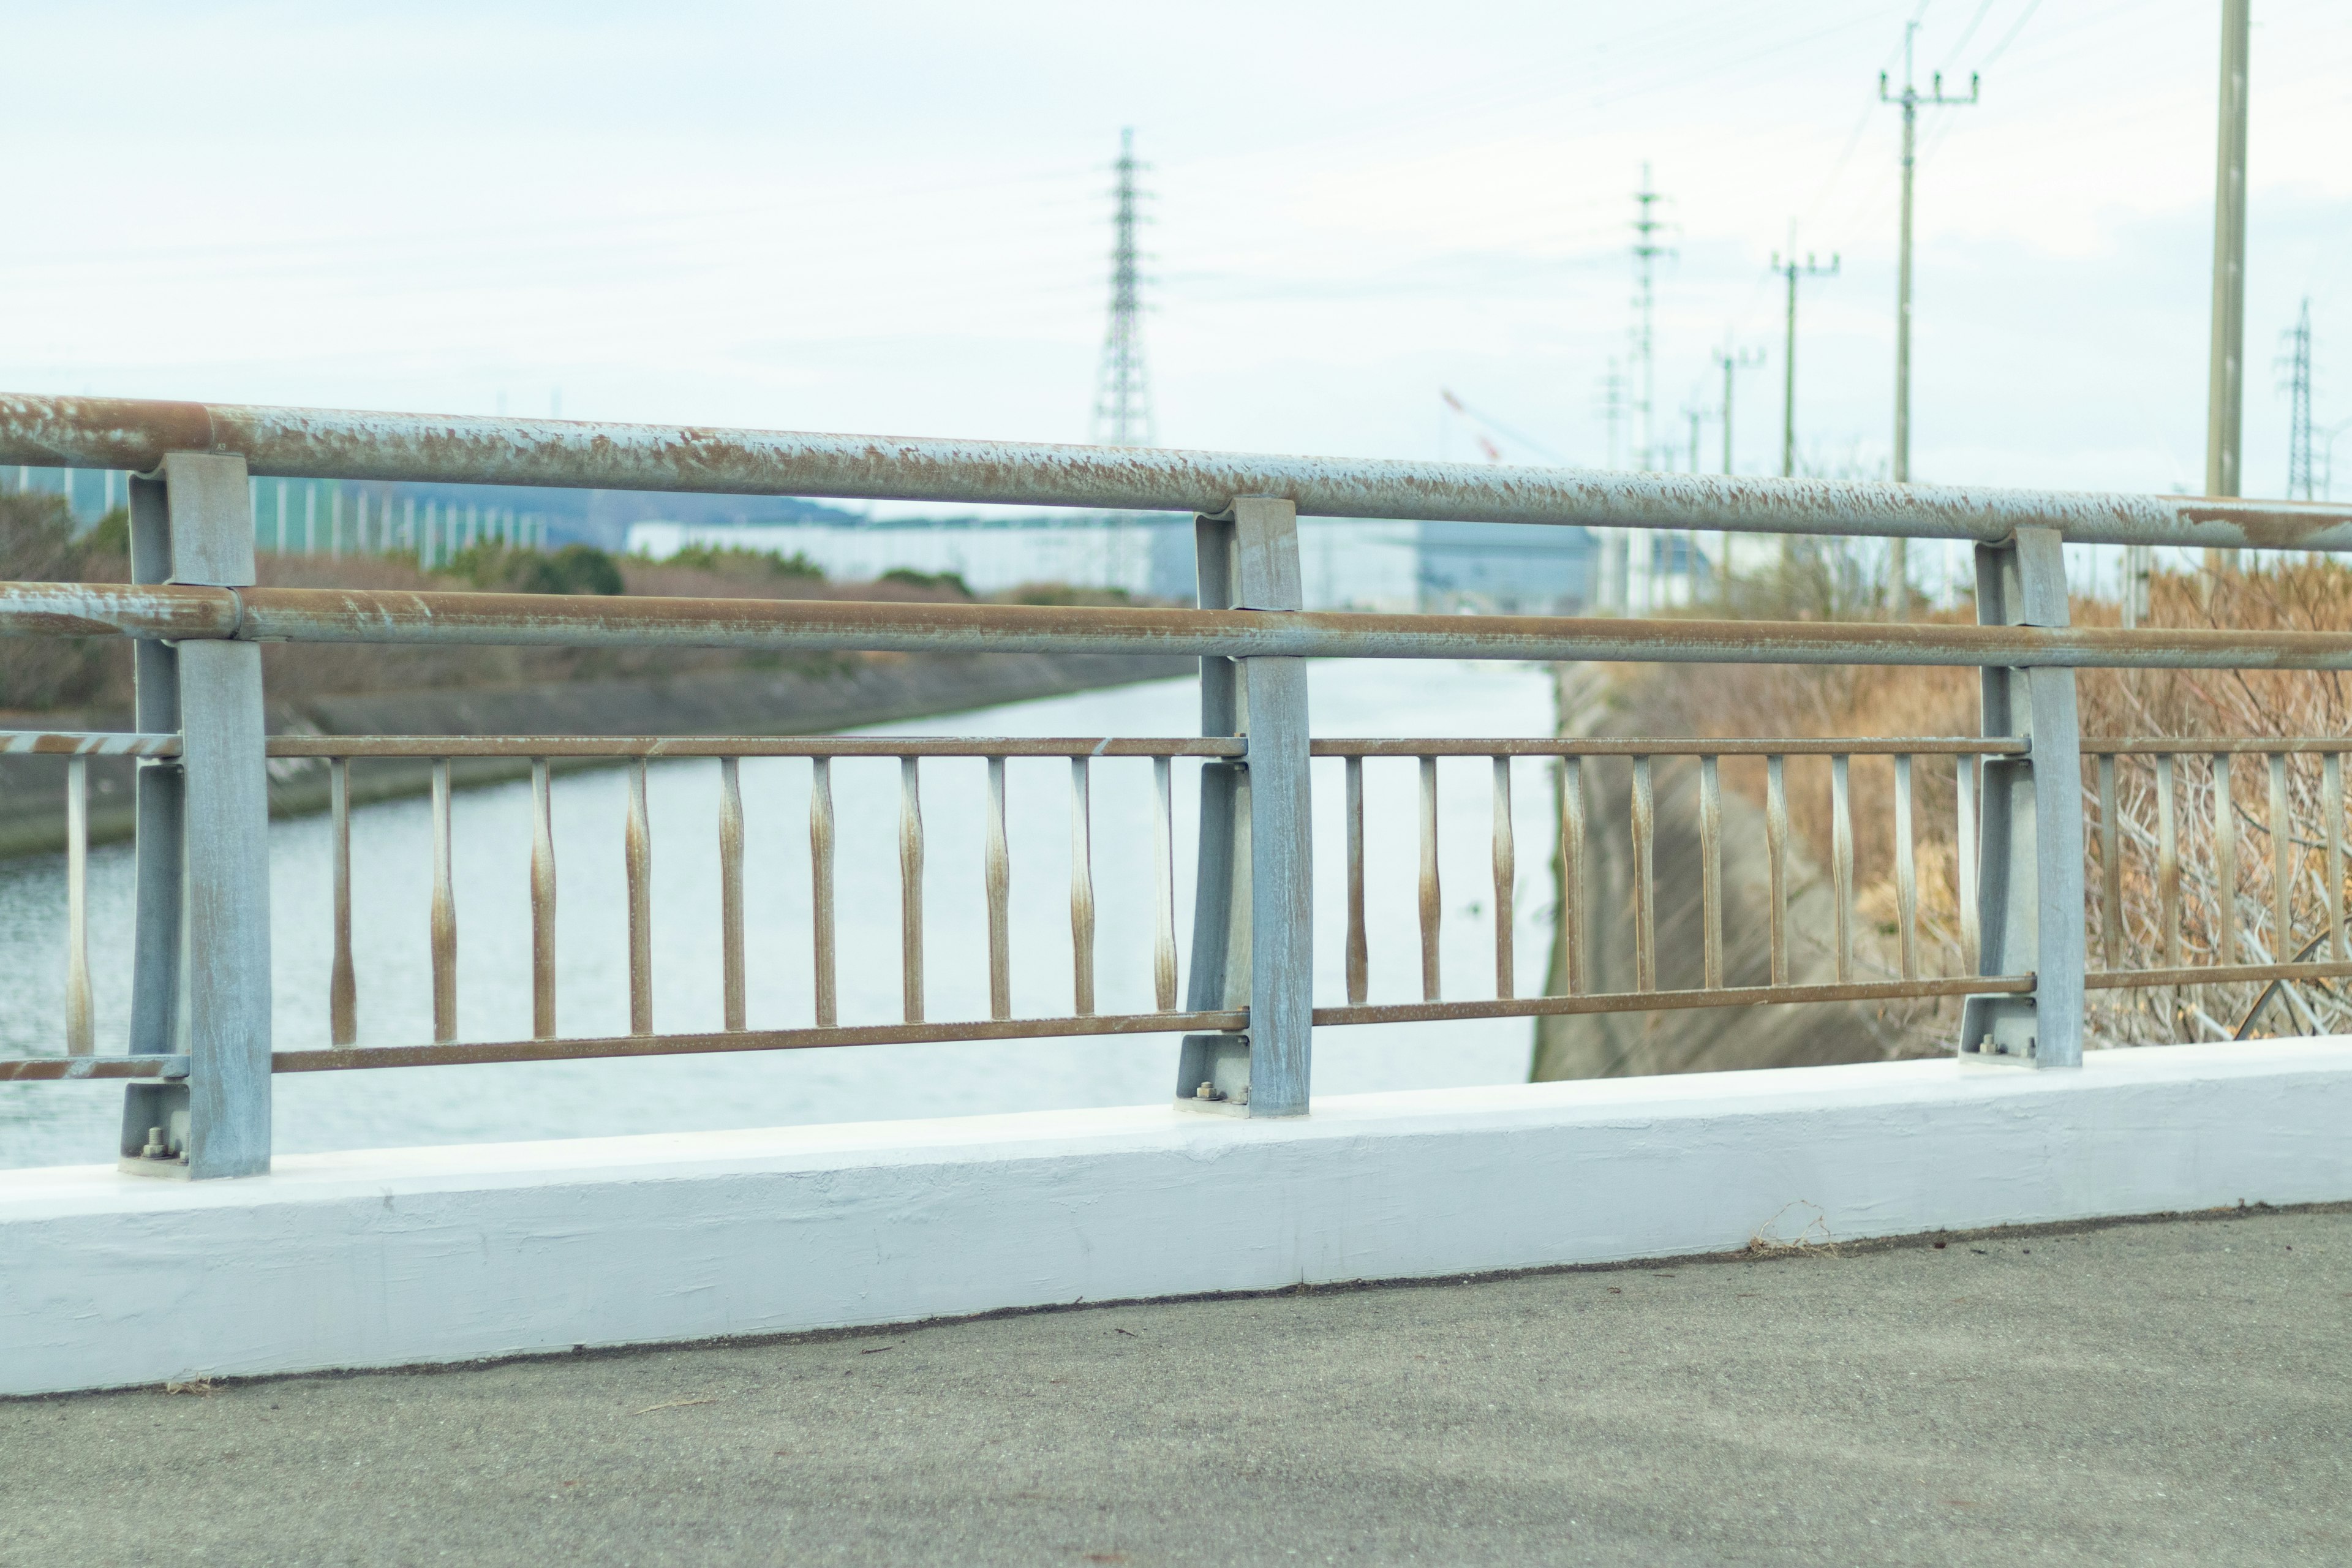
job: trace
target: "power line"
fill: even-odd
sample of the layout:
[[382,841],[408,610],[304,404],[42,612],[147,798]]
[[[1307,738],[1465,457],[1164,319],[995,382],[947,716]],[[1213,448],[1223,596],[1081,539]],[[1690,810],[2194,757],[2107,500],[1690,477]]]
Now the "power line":
[[1143,167],[1133,156],[1131,127],[1121,132],[1120,155],[1114,166],[1117,174],[1111,304],[1098,381],[1094,419],[1096,441],[1113,446],[1150,446],[1155,443],[1140,331],[1139,254],[1136,239],[1139,195],[1135,174]]

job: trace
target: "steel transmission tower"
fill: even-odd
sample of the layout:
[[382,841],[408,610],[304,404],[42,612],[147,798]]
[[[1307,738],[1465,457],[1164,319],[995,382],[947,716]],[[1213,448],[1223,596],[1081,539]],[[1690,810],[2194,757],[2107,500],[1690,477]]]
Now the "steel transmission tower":
[[1140,330],[1139,253],[1136,239],[1140,194],[1135,180],[1144,167],[1133,156],[1131,127],[1121,132],[1120,155],[1113,167],[1117,176],[1110,312],[1098,376],[1093,437],[1099,445],[1150,447],[1155,442]]
[[1638,291],[1635,302],[1637,318],[1633,347],[1640,375],[1633,405],[1638,434],[1634,468],[1646,470],[1656,467],[1658,458],[1653,422],[1654,396],[1654,274],[1656,258],[1675,253],[1657,242],[1656,236],[1666,226],[1653,210],[1664,198],[1652,189],[1650,164],[1643,164],[1642,188],[1635,194],[1636,217],[1632,225],[1636,237],[1631,250],[1636,265]]
[[2287,356],[2291,403],[2289,455],[2286,492],[2287,499],[2316,500],[2319,493],[2315,482],[2314,430],[2312,420],[2312,342],[2309,297],[2304,298],[2296,325],[2288,331],[2289,352]]

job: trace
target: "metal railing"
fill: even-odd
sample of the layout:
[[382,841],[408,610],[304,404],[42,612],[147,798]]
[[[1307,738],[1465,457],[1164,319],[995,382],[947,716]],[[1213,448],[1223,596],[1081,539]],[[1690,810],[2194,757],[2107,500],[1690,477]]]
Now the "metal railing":
[[[2341,741],[2085,741],[2077,733],[2074,668],[2352,668],[2352,635],[2070,628],[2061,542],[2352,549],[2352,508],[2304,504],[1612,474],[0,396],[0,460],[131,468],[132,584],[0,584],[0,636],[128,637],[136,649],[135,733],[0,735],[5,750],[68,753],[67,1003],[62,1054],[0,1059],[0,1079],[130,1079],[121,1152],[126,1169],[211,1177],[268,1169],[273,1072],[1055,1036],[1180,1033],[1179,1102],[1253,1116],[1307,1110],[1313,1028],[1402,1021],[1962,996],[1961,1051],[2048,1068],[2080,1062],[2085,989],[2352,976],[2343,930]],[[247,489],[253,477],[592,486],[1194,510],[1199,593],[1192,609],[627,598],[257,587]],[[1202,662],[1199,736],[941,740],[265,735],[258,644],[274,641],[1198,655]],[[1373,615],[1303,611],[1295,522],[1300,513],[1976,541],[1978,626]],[[1983,671],[1979,735],[1829,739],[1370,741],[1310,735],[1305,658],[1952,665]],[[2171,823],[2175,757],[2268,755],[2278,888],[2297,886],[2283,783],[2290,754],[2322,753],[2326,929],[2294,957],[2292,890],[2280,891],[2269,962],[2240,963],[2231,882],[2222,878],[2209,965],[2180,963],[2183,897]],[[361,1045],[352,937],[350,769],[388,757],[432,763],[431,1039]],[[459,1038],[450,763],[491,755],[530,762],[531,1036],[505,1041]],[[555,981],[554,767],[583,758],[625,766],[628,1033],[564,1037]],[[655,1019],[647,763],[708,758],[719,771],[719,1031],[662,1034]],[[756,1029],[747,1019],[742,760],[803,757],[809,763],[809,1023]],[[278,1049],[271,1037],[266,773],[272,761],[328,768],[331,805],[331,971],[319,1037]],[[844,1025],[836,998],[835,760],[898,761],[900,1020]],[[988,1016],[931,1018],[924,950],[924,759],[982,758]],[[1072,1000],[1067,1012],[1014,1016],[1004,773],[1019,758],[1068,763]],[[1151,1010],[1097,1011],[1093,779],[1104,758],[1151,763]],[[90,1016],[84,756],[140,758],[128,1050],[100,1053]],[[1440,963],[1438,758],[1486,758],[1493,800],[1494,996],[1448,999]],[[1370,1001],[1363,774],[1392,759],[1419,770],[1420,1001]],[[1529,994],[1515,950],[1514,764],[1559,769],[1559,993]],[[1789,759],[1826,758],[1831,793],[1831,979],[1800,980],[1791,959]],[[1697,782],[1699,984],[1661,984],[1656,857],[1660,771],[1688,767]],[[1763,759],[1769,956],[1738,975],[1726,945],[1723,759]],[[2162,938],[2154,966],[2126,968],[2116,767],[2155,757]],[[1853,758],[1891,759],[1895,915],[1891,960],[1857,953]],[[1310,773],[1320,757],[1344,775],[1346,994],[1315,1002]],[[1959,963],[1930,974],[1919,934],[1915,773],[1952,768]],[[1630,847],[1633,987],[1598,990],[1589,960],[1591,842],[1604,830]],[[1173,772],[1199,768],[1190,958],[1179,964]],[[2101,970],[2090,972],[2083,758],[2098,774]],[[1594,772],[1613,758],[1631,773],[1624,822],[1599,824]],[[2233,807],[2216,813],[2216,855],[2234,855]]]

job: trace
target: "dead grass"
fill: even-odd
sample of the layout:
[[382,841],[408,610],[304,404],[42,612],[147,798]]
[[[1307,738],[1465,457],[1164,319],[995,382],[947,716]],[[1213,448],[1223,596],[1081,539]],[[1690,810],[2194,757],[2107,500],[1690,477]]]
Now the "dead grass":
[[[2278,940],[2269,763],[2260,756],[2238,758],[2230,769],[2228,802],[2237,848],[2226,900],[2215,867],[2214,770],[2203,757],[2182,757],[2174,766],[2181,905],[2176,962],[2188,965],[2219,962],[2221,910],[2231,910],[2239,963],[2326,953],[2328,903],[2321,763],[2315,756],[2285,759],[2289,936]],[[1702,678],[1681,667],[1625,667],[1617,674],[1617,695],[1640,733],[1699,736],[1962,736],[1977,730],[1978,674],[1969,668],[1766,667],[1708,668]],[[2352,690],[2336,672],[2084,671],[2078,683],[2084,737],[2340,736],[2352,731]],[[2191,575],[2157,577],[2150,625],[2263,630],[2340,630],[2352,626],[2352,569],[2331,562],[2285,561],[2207,584]],[[2117,758],[2116,804],[2119,893],[2114,959],[2123,968],[2168,967],[2158,875],[2158,801],[2153,758]],[[2231,1037],[2245,1026],[2263,988],[2242,985],[2093,992],[2088,1021],[2093,1042],[2108,1046]],[[1923,756],[1914,764],[1922,973],[1959,974],[1954,763]],[[1858,960],[1885,971],[1896,925],[1893,760],[1856,757],[1851,765],[1858,912],[1879,941]],[[1832,827],[1828,760],[1791,758],[1787,765],[1791,829],[1819,863],[1828,862]],[[2352,1027],[2352,1008],[2335,987],[2311,983],[2288,988],[2252,1026],[2253,1034]],[[2087,910],[2092,968],[2107,966],[2097,767],[2084,761]],[[1895,1019],[1925,1049],[1945,1044],[1958,1005],[1945,1002]],[[1761,759],[1724,759],[1724,784],[1760,805],[1765,786]],[[2116,625],[2114,605],[2077,599],[2075,625]],[[1925,620],[1967,620],[1967,612],[1944,612]]]

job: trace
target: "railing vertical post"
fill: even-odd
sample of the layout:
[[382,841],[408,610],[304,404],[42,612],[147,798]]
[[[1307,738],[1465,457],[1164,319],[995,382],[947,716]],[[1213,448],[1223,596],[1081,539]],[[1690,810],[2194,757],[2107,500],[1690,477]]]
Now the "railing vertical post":
[[[1251,1018],[1246,1037],[1196,1034],[1184,1039],[1177,1089],[1179,1103],[1260,1116],[1305,1114],[1309,1087],[1312,961],[1307,706],[1304,662],[1296,658],[1202,659],[1202,733],[1244,736],[1248,749],[1242,764],[1209,763],[1202,769],[1199,871],[1187,1007],[1197,1010],[1247,1006]],[[1287,612],[1303,606],[1293,503],[1271,498],[1243,497],[1228,515],[1197,519],[1198,602],[1203,607]]]
[[[2031,995],[1976,995],[1964,1002],[1959,1048],[1964,1057],[2053,1068],[2081,1065],[2087,949],[2080,746],[2074,673],[2070,669],[1988,668],[1982,671],[1982,733],[2026,739],[2029,753],[1984,760],[1979,826],[1979,973],[2033,973],[2037,985]],[[2063,627],[2070,619],[2061,538],[2055,530],[2025,527],[2007,545],[1977,547],[1978,607],[1980,624]]]
[[[157,1051],[164,1039],[184,1040],[190,1068],[185,1084],[139,1085],[127,1103],[121,1151],[125,1169],[201,1179],[263,1173],[269,1169],[271,1131],[271,994],[267,783],[260,648],[253,642],[187,640],[174,651],[140,649],[140,721],[143,728],[165,716],[163,687],[172,688],[183,744],[179,784],[142,778],[133,1040],[138,1050]],[[245,459],[229,454],[169,453],[160,468],[161,484],[142,479],[134,494],[134,572],[153,570],[159,551],[168,552],[168,582],[236,588],[255,584],[254,539]],[[165,1128],[166,1159],[142,1157],[150,1127]],[[177,815],[176,834],[157,817]],[[177,872],[164,863],[176,847]]]

